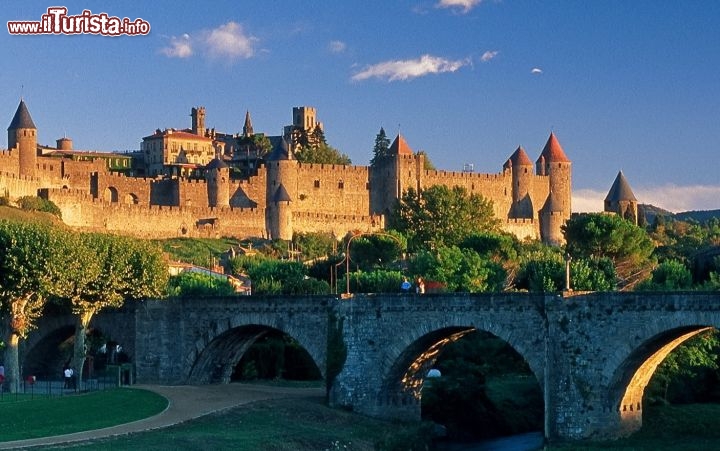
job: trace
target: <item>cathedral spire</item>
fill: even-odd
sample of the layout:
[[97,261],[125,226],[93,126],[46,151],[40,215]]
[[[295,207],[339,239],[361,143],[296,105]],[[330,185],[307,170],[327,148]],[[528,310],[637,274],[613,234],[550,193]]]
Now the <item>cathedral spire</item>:
[[243,136],[248,137],[253,135],[254,133],[249,111],[246,111],[246,114],[243,129]]

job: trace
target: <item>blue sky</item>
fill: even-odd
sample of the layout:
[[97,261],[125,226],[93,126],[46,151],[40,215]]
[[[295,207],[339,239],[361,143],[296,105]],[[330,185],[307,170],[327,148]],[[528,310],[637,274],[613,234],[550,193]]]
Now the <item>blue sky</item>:
[[[414,150],[425,150],[438,169],[461,170],[464,163],[473,163],[477,172],[497,173],[519,144],[536,160],[551,130],[555,132],[573,164],[574,211],[598,210],[618,171],[623,170],[639,200],[675,211],[720,208],[720,31],[720,1],[611,0],[599,1],[508,0],[226,1],[194,2],[127,2],[11,0],[2,4],[3,21],[39,20],[49,6],[64,6],[75,16],[83,10],[150,22],[151,30],[147,36],[52,35],[21,36],[0,32],[0,116],[9,124],[21,95],[26,101],[38,129],[40,143],[51,144],[66,134],[78,150],[137,150],[142,138],[158,128],[190,126],[189,109],[199,104],[207,108],[207,125],[223,132],[240,132],[246,110],[250,110],[255,130],[274,135],[290,122],[292,106],[316,106],[329,144],[348,154],[356,165],[369,163],[375,136],[382,125],[392,138],[400,131]],[[1,134],[0,147],[7,147],[7,135]]]

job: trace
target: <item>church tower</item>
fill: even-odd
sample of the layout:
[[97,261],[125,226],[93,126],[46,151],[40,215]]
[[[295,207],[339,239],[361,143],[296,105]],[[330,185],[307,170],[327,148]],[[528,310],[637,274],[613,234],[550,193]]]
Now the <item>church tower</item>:
[[638,225],[638,202],[631,188],[622,171],[619,172],[613,184],[604,201],[604,211],[614,213],[632,222],[633,224]]
[[253,127],[252,124],[249,111],[246,111],[245,122],[244,120],[243,131],[243,137],[249,137],[253,135],[254,135]]
[[24,101],[21,99],[16,112],[8,128],[8,147],[10,151],[17,151],[19,156],[19,175],[30,177],[34,177],[36,173],[37,157],[37,130]]
[[199,106],[201,107],[193,107],[191,110],[191,119],[192,133],[199,136],[205,136],[206,132],[205,119],[205,107]]

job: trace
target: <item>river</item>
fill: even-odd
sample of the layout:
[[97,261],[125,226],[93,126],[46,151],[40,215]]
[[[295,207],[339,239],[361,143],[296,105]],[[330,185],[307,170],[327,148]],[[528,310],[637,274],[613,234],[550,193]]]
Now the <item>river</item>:
[[542,449],[544,443],[543,434],[540,432],[533,432],[529,433],[521,434],[516,435],[469,443],[438,443],[437,449],[440,451],[534,451]]

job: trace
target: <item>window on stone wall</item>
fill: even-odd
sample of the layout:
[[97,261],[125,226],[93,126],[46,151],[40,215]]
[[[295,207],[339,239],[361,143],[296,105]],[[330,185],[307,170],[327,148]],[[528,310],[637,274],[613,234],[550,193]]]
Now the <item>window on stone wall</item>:
[[343,180],[339,180],[338,183],[338,188],[340,189],[344,189],[344,182]]
[[366,181],[366,189],[369,190],[370,188],[370,182],[368,181]]
[[320,180],[315,180],[314,183],[314,188],[320,188]]

